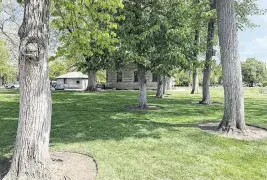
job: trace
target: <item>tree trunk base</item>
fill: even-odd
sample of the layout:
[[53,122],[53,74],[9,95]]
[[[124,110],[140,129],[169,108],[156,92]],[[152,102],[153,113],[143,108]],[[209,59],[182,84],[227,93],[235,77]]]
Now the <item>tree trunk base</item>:
[[206,105],[210,105],[211,103],[211,101],[209,100],[203,100],[199,102],[199,104]]
[[244,134],[246,134],[246,128],[241,128],[243,129],[238,128],[236,124],[229,122],[223,121],[219,124],[218,129],[220,132],[224,132],[227,133],[232,134],[240,132]]
[[199,93],[198,90],[193,90],[192,89],[191,94],[198,94]]
[[88,92],[93,92],[98,91],[97,88],[89,87],[88,87],[83,91]]
[[22,171],[17,172],[12,170],[8,172],[6,176],[2,179],[4,180],[51,180],[52,178],[51,173],[51,169],[47,168],[38,168],[36,165],[35,167],[31,167],[23,168]]
[[163,98],[163,95],[156,95],[156,98]]
[[148,105],[138,105],[137,108],[141,110],[147,110],[148,109]]

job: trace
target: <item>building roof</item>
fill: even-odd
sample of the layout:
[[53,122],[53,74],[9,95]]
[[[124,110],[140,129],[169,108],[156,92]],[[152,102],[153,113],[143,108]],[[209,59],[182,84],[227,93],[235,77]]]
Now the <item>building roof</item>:
[[65,74],[64,74],[60,76],[56,77],[56,79],[88,79],[88,75],[86,75],[81,72],[70,72]]

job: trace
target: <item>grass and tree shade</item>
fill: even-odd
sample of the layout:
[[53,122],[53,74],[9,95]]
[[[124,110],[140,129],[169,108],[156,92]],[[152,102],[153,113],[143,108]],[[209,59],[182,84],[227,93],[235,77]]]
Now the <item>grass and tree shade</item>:
[[[201,122],[212,121],[220,121],[223,111],[223,88],[211,88],[211,95],[217,103],[210,106],[204,106],[197,104],[202,95],[189,95],[190,89],[188,91],[180,92],[172,92],[164,99],[154,98],[154,92],[148,92],[148,100],[153,104],[165,108],[152,111],[129,111],[125,109],[126,105],[132,104],[136,101],[137,91],[113,91],[89,94],[88,93],[60,92],[53,93],[53,107],[51,141],[51,150],[56,151],[72,151],[86,154],[94,157],[98,164],[98,180],[105,180],[168,179],[219,179],[260,179],[267,179],[267,171],[266,163],[267,155],[267,141],[242,141],[209,134],[200,130],[196,125]],[[17,126],[19,99],[18,93],[11,91],[0,92],[0,158],[3,159],[11,155]],[[259,94],[258,88],[247,88],[245,94],[246,122],[267,128],[267,94]]]

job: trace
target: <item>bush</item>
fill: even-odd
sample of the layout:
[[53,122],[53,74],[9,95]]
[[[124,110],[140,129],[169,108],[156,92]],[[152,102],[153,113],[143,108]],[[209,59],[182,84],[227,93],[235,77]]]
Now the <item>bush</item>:
[[263,87],[266,87],[267,85],[267,81],[263,81],[262,84]]

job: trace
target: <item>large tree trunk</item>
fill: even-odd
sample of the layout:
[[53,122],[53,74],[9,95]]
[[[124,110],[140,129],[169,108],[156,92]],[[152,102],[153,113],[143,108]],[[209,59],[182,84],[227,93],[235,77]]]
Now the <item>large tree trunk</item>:
[[11,166],[9,172],[4,178],[4,180],[40,180],[51,179],[51,175],[49,169],[50,156],[49,153],[49,142],[51,118],[51,95],[48,74],[48,41],[49,19],[49,12],[50,0],[43,0],[35,1],[25,0],[25,9],[23,23],[19,31],[20,41],[20,62],[19,66],[20,70],[20,105],[19,120],[17,132],[15,148]]
[[158,73],[157,82],[157,90],[156,97],[159,98],[163,98],[163,76],[159,74]]
[[200,41],[200,34],[199,30],[195,30],[195,45],[194,56],[196,63],[193,63],[193,76],[192,89],[191,94],[198,94],[199,89],[198,72],[198,68],[196,64],[198,64],[198,55],[199,53],[198,48]]
[[139,65],[138,68],[138,72],[139,88],[140,93],[139,97],[139,101],[138,108],[142,109],[146,109],[148,107],[147,104],[147,87],[146,74],[146,70],[144,66]]
[[[207,47],[206,58],[203,73],[203,79],[202,88],[203,86],[202,95],[202,101],[199,102],[202,104],[209,104],[211,103],[210,88],[210,83],[211,69],[211,65],[213,53],[213,46],[215,27],[215,19],[213,18],[211,18],[208,24],[208,32],[207,43]],[[215,9],[216,7],[216,0],[213,0],[213,2],[211,5],[211,10]]]
[[95,91],[97,90],[97,80],[96,71],[94,70],[89,70],[88,73],[88,85],[86,89],[86,91],[92,91],[90,92]]
[[241,66],[240,61],[238,55],[238,42],[236,22],[236,15],[234,5],[234,0],[221,0],[217,2],[217,9],[218,23],[219,37],[221,53],[221,58],[223,73],[224,97],[224,115],[219,127],[221,130],[229,132],[229,130],[234,131],[239,128],[242,132],[246,128],[244,116],[244,102],[243,91],[241,70]]

